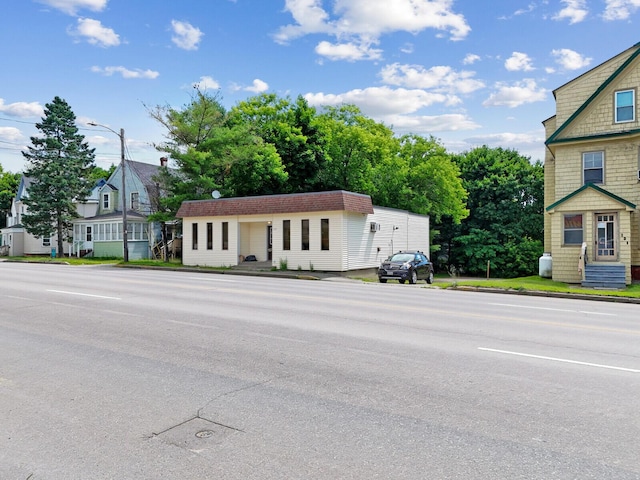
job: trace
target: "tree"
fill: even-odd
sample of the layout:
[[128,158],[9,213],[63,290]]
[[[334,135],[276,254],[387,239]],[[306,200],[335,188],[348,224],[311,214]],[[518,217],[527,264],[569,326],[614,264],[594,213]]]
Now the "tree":
[[444,251],[447,255],[446,263],[473,275],[481,275],[486,272],[487,262],[491,264],[491,273],[497,276],[514,277],[533,274],[536,270],[537,261],[543,250],[543,194],[544,186],[543,167],[540,162],[533,163],[513,150],[483,146],[454,157],[460,169],[464,187],[469,193],[467,205],[471,214],[459,225],[455,225],[449,219],[438,227],[441,231],[440,241],[445,247]]
[[45,115],[40,123],[36,123],[36,128],[42,133],[43,137],[31,137],[31,145],[23,154],[28,163],[25,175],[32,178],[32,183],[27,192],[27,197],[23,200],[29,210],[22,216],[22,221],[27,231],[37,237],[49,237],[56,232],[58,252],[63,255],[64,241],[69,235],[73,219],[78,217],[76,203],[85,201],[93,186],[90,176],[94,160],[94,149],[90,149],[75,124],[76,117],[67,102],[56,96],[51,103],[45,105]]
[[167,142],[156,146],[159,150],[169,154],[177,166],[177,170],[162,168],[157,180],[168,195],[160,201],[160,209],[153,218],[160,221],[172,219],[183,201],[209,198],[214,190],[218,190],[224,196],[255,195],[283,192],[286,184],[287,174],[273,145],[264,142],[245,122],[229,122],[229,116],[216,95],[209,95],[197,89],[190,103],[178,110],[168,107],[156,107],[150,115],[167,128]]
[[377,205],[386,206],[403,209],[416,213],[430,215],[437,223],[446,214],[456,223],[467,217],[469,213],[465,206],[467,194],[460,178],[460,170],[444,147],[433,138],[426,138],[415,135],[405,135],[399,139],[397,155],[388,156],[374,168],[374,177],[375,190],[371,197]]
[[239,103],[230,111],[231,123],[236,124],[245,124],[266,143],[274,146],[288,175],[287,183],[285,188],[287,193],[294,193],[316,191],[319,187],[319,173],[324,165],[324,139],[317,124],[316,112],[303,97],[298,96],[294,104],[288,99],[279,98],[274,94],[261,94]]
[[106,180],[111,176],[116,169],[116,165],[112,163],[108,170],[106,170],[98,166],[93,167],[89,176],[93,184],[94,184],[103,179]]
[[13,199],[17,193],[20,179],[20,174],[15,174],[3,171],[1,164],[0,167],[0,228],[3,228],[6,224],[6,218],[10,212]]
[[321,184],[324,190],[340,189],[369,194],[374,191],[374,171],[375,167],[391,157],[397,150],[397,144],[391,129],[364,116],[357,106],[351,105],[344,105],[340,107],[328,107],[325,112],[319,115],[319,127],[325,138],[325,147],[326,163],[324,168],[320,173]]

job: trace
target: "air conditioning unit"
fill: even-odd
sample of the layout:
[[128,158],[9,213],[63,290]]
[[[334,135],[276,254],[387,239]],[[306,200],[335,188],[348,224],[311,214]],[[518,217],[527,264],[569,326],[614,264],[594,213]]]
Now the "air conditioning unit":
[[380,230],[380,224],[376,222],[371,222],[370,225],[370,232],[376,232]]

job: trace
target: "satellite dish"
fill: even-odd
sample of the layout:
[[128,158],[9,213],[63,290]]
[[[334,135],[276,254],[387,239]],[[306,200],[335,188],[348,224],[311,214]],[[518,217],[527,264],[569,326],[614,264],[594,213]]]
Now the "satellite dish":
[[218,190],[214,190],[211,195],[212,195],[212,198],[216,199],[220,198],[221,195],[219,191]]

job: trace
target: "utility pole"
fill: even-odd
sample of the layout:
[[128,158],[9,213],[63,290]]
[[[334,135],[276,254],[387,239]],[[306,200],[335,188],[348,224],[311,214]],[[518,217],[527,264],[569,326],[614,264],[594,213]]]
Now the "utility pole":
[[126,179],[125,170],[126,166],[125,161],[125,138],[124,129],[121,128],[119,133],[105,125],[94,123],[96,122],[88,122],[89,125],[103,128],[110,131],[120,138],[121,153],[122,193],[122,220],[123,228],[122,226],[123,234],[123,261],[127,263],[129,259],[128,242],[127,207],[126,190]]
[[128,242],[127,208],[126,187],[125,162],[125,143],[124,130],[122,127],[119,134],[121,146],[121,162],[122,184],[122,212],[123,234],[123,260],[125,263],[129,261]]

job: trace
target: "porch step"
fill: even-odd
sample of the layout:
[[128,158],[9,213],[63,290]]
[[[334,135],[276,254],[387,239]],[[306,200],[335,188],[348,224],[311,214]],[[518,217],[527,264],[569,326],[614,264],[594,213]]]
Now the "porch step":
[[585,266],[585,277],[581,284],[583,287],[594,288],[621,289],[626,288],[625,267],[623,264],[602,264],[590,263]]

